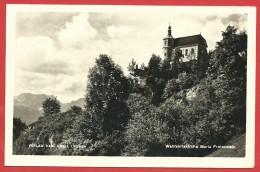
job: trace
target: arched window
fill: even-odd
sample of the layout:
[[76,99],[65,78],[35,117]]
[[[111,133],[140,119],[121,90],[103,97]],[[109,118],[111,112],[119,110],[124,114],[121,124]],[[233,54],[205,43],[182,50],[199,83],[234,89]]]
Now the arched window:
[[194,54],[194,48],[191,49],[191,54]]
[[185,54],[187,57],[188,53],[188,49],[185,50]]

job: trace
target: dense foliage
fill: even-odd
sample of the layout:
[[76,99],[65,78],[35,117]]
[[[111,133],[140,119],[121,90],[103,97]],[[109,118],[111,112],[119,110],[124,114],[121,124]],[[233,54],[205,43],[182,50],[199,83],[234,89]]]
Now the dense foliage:
[[14,141],[19,137],[22,132],[22,131],[26,129],[26,124],[22,122],[20,118],[13,118],[13,141]]
[[60,108],[61,106],[59,101],[55,98],[54,99],[52,98],[47,98],[42,102],[42,106],[44,113],[44,115],[48,115],[46,116],[50,115],[55,114],[60,112]]
[[[92,156],[102,155],[109,156],[121,155],[126,156],[204,156],[211,153],[214,149],[174,149],[166,148],[166,145],[223,145],[234,136],[245,133],[246,123],[246,109],[247,35],[245,31],[238,33],[236,28],[229,26],[222,34],[222,39],[217,44],[215,50],[209,53],[207,61],[201,69],[194,65],[190,67],[184,66],[179,60],[182,54],[180,50],[175,51],[173,57],[163,59],[153,54],[146,66],[142,64],[140,68],[134,59],[128,66],[130,77],[125,77],[121,68],[113,62],[112,58],[102,54],[96,60],[95,66],[91,68],[88,77],[85,109],[75,106],[64,113],[59,113],[59,104],[57,100],[46,100],[43,105],[45,115],[22,132],[15,135],[15,139],[20,134],[19,138],[14,140],[14,154],[48,154]],[[51,148],[29,147],[30,144],[56,145]],[[23,128],[19,122],[14,127]],[[60,148],[56,146],[65,144],[66,148]]]
[[[87,149],[89,151],[82,151],[81,153],[84,155],[120,155],[120,152],[123,147],[123,132],[128,122],[130,115],[126,102],[128,98],[129,94],[129,83],[128,79],[124,76],[122,71],[120,67],[113,62],[111,58],[106,55],[101,55],[96,61],[96,65],[92,68],[90,70],[88,77],[88,82],[86,98],[86,109],[81,123],[75,124],[77,127],[75,131],[82,134],[83,139],[89,142]],[[71,136],[69,137],[73,139],[75,137]],[[69,134],[73,135],[73,131]]]
[[[79,114],[77,114],[71,111],[67,111],[69,112],[59,113],[54,115],[41,117],[34,123],[33,123],[27,127],[29,128],[24,131],[16,141],[14,147],[14,153],[17,154],[25,154],[42,155],[46,155],[54,153],[60,149],[56,148],[46,148],[46,146],[55,145],[60,145],[63,140],[63,136],[66,131],[70,128],[73,127],[73,122],[75,119]],[[43,146],[45,147],[40,147]]]

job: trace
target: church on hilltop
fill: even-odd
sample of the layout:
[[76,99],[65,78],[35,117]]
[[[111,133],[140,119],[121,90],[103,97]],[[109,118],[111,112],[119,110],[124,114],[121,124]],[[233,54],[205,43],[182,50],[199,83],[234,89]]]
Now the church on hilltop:
[[[207,46],[208,48],[206,41],[201,34],[193,35],[184,37],[174,38],[172,35],[171,31],[171,27],[169,24],[168,31],[167,37],[163,38],[163,59],[169,59],[170,61],[171,66],[178,64],[177,65],[177,74],[185,72],[186,73],[197,73],[198,75],[199,76],[204,74],[207,68],[208,62],[208,57]],[[138,65],[134,64],[134,68],[130,73],[131,77],[132,76],[136,83],[138,83],[142,86],[144,86],[146,82],[147,76],[147,72],[145,67],[138,68]],[[178,58],[176,58],[176,54],[178,51]]]
[[176,50],[179,49],[181,53],[181,57],[179,60],[180,63],[184,63],[187,66],[196,64],[200,67],[204,66],[207,59],[205,59],[207,56],[207,46],[208,48],[206,41],[201,34],[193,35],[184,37],[174,38],[172,35],[171,31],[171,27],[169,24],[168,31],[167,37],[163,38],[163,57],[166,58],[173,58]]

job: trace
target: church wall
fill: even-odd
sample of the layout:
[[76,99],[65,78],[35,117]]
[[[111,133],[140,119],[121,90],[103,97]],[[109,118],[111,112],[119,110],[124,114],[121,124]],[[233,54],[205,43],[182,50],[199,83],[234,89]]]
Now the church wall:
[[163,56],[166,57],[170,57],[172,53],[172,48],[170,47],[163,47]]
[[182,52],[183,57],[181,58],[182,62],[186,62],[192,60],[197,60],[198,54],[198,49],[199,51],[198,45],[189,45],[185,46],[182,46],[178,47]]

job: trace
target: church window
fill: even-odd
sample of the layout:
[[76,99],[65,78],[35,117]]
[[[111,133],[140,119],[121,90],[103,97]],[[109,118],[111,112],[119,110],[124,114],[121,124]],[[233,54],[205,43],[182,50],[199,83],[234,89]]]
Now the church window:
[[188,49],[185,50],[185,54],[187,57],[188,53]]
[[194,54],[194,48],[191,49],[191,54]]
[[167,56],[166,52],[165,55],[166,56]]

